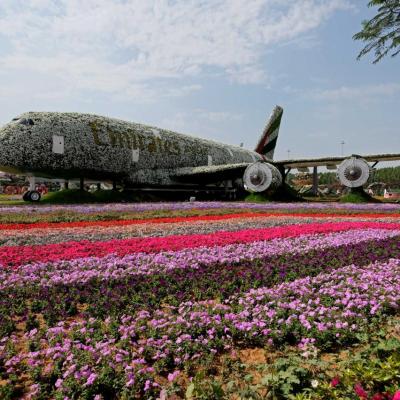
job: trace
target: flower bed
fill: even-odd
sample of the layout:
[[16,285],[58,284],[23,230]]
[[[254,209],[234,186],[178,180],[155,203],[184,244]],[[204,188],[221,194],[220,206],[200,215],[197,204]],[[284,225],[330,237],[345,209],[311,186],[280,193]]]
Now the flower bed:
[[[46,381],[49,374],[54,374],[55,382],[51,392],[69,396],[88,391],[93,396],[106,387],[126,396],[159,392],[161,385],[165,383],[161,375],[167,371],[180,371],[186,364],[200,359],[206,355],[228,350],[235,346],[256,346],[267,342],[270,346],[286,342],[311,343],[327,346],[333,343],[349,343],[361,331],[384,313],[398,310],[400,306],[399,276],[400,270],[400,259],[393,259],[385,263],[377,263],[362,267],[351,265],[326,274],[320,274],[313,278],[303,278],[271,288],[262,288],[232,297],[221,303],[214,300],[199,302],[186,302],[166,310],[140,311],[131,316],[126,315],[117,320],[110,318],[103,320],[91,319],[74,323],[62,322],[44,332],[34,329],[25,335],[25,339],[31,343],[34,350],[7,358],[4,362],[8,374],[26,372],[34,375],[36,380],[41,383]],[[4,353],[16,339],[12,337],[3,346]]]
[[374,211],[383,211],[400,212],[400,205],[390,203],[376,204],[372,203],[368,204],[322,203],[256,203],[232,202],[179,202],[157,203],[107,204],[95,205],[91,204],[81,205],[54,205],[50,206],[40,205],[28,205],[9,207],[0,207],[0,213],[20,213],[20,211],[50,213],[56,211],[72,211],[82,213],[94,213],[112,211],[125,212],[130,211],[137,212],[159,210],[190,210],[194,209],[198,210],[205,209],[244,209],[249,210],[253,209],[272,210],[289,210],[293,211],[306,209],[311,211],[328,210],[343,210],[346,212],[355,210]]
[[108,254],[115,254],[120,256],[140,252],[157,252],[165,250],[177,250],[185,248],[193,248],[203,246],[218,246],[237,243],[248,243],[261,240],[269,240],[275,238],[283,238],[315,233],[328,233],[356,229],[367,229],[371,228],[382,229],[399,229],[400,225],[395,223],[361,222],[343,222],[339,223],[303,224],[281,227],[274,227],[267,229],[250,229],[237,232],[220,231],[209,235],[190,235],[168,236],[160,238],[141,238],[121,240],[117,240],[95,243],[84,240],[79,242],[66,242],[59,244],[52,244],[40,246],[4,246],[0,248],[0,265],[7,266],[16,266],[32,262],[66,260],[94,256],[104,256]]
[[[326,218],[322,217],[299,217],[295,214],[287,216],[268,216],[244,217],[221,219],[189,221],[185,220],[179,223],[157,223],[99,226],[95,225],[80,227],[60,227],[56,229],[39,228],[8,230],[0,230],[0,246],[41,245],[55,243],[87,241],[96,242],[103,242],[115,239],[125,239],[137,237],[158,237],[176,235],[208,234],[223,230],[233,232],[248,229],[253,229],[309,223],[338,222],[343,221],[354,221],[354,217],[338,216]],[[389,216],[382,218],[374,218],[374,221],[387,222],[395,222],[399,219]],[[366,222],[371,221],[370,217],[362,218],[356,220]]]
[[[201,372],[208,364],[207,376],[215,374],[214,386],[221,381],[221,391],[228,391],[228,383],[218,369],[220,357],[235,359],[234,352],[265,348],[270,354],[298,345],[302,349],[335,350],[355,343],[384,324],[390,316],[400,314],[400,226],[396,207],[363,207],[370,212],[345,214],[346,208],[318,206],[318,212],[302,213],[308,206],[301,204],[292,215],[286,212],[293,206],[270,206],[274,213],[243,212],[239,214],[190,216],[165,219],[93,222],[84,220],[80,223],[63,221],[59,225],[44,223],[9,227],[0,231],[0,316],[0,398],[82,399],[165,398],[173,395],[180,399],[202,381]],[[99,211],[101,206],[80,207],[84,215]],[[114,205],[107,209],[134,209],[145,205]],[[200,203],[203,210],[222,207],[219,203]],[[353,382],[359,388],[369,387],[363,382]],[[395,391],[391,385],[387,395],[392,397]],[[326,388],[320,388],[321,393],[332,393]],[[173,203],[170,207],[188,207]],[[269,383],[259,392],[268,391]]]
[[[225,220],[240,218],[275,218],[282,217],[311,218],[322,218],[324,219],[337,218],[341,216],[333,213],[302,213],[300,212],[295,214],[274,212],[276,213],[245,213],[233,214],[211,215],[192,216],[169,218],[157,218],[122,220],[92,221],[60,222],[21,224],[0,224],[0,231],[5,230],[10,231],[14,230],[45,229],[79,228],[92,227],[112,227],[119,226],[140,225],[155,224],[188,223],[202,221],[208,221],[206,222]],[[355,213],[342,216],[341,217],[345,219],[392,219],[396,220],[400,219],[400,214],[376,213]]]

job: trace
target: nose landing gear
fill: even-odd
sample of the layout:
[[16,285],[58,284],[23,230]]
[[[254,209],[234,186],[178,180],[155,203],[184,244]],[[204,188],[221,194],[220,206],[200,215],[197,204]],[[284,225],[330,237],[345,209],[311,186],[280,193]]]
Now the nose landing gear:
[[39,202],[41,198],[41,193],[35,190],[29,190],[23,194],[23,199],[24,201],[35,202]]
[[41,194],[40,192],[36,190],[35,178],[34,176],[30,176],[28,177],[29,183],[29,190],[23,194],[23,199],[24,201],[35,202],[39,202],[41,198]]

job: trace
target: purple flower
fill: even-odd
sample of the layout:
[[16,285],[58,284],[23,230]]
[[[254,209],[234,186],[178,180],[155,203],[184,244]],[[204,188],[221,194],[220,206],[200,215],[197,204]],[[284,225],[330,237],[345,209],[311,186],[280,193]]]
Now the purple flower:
[[85,384],[85,386],[89,386],[93,384],[97,377],[97,374],[93,373],[91,373],[88,378]]
[[146,380],[144,388],[144,391],[148,391],[151,387],[151,382],[150,380]]
[[168,376],[168,380],[169,382],[173,382],[177,377],[178,375],[179,377],[180,371],[178,370],[176,371],[172,372],[174,373],[169,373]]
[[63,380],[59,378],[55,383],[55,387],[58,389],[62,386],[63,382]]

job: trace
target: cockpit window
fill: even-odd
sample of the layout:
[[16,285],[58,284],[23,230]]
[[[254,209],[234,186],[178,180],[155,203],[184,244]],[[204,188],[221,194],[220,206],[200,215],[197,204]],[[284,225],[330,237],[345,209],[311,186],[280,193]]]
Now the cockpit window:
[[30,118],[23,118],[17,117],[12,119],[12,122],[19,124],[21,124],[27,126],[32,126],[34,125],[34,121]]
[[34,121],[31,119],[22,118],[18,123],[24,125],[28,126],[32,126],[34,125]]

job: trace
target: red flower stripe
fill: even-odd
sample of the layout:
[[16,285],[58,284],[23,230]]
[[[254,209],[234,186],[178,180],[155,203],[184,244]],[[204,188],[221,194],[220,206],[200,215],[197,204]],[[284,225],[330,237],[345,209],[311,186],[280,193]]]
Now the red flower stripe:
[[164,250],[176,250],[206,246],[212,247],[237,243],[245,243],[282,237],[292,237],[306,234],[327,233],[356,229],[400,229],[400,223],[358,222],[342,222],[338,223],[307,224],[257,229],[250,229],[237,232],[231,232],[221,231],[210,234],[194,235],[179,235],[149,238],[137,238],[96,242],[85,241],[73,242],[65,242],[57,244],[25,246],[5,246],[0,248],[0,263],[4,266],[17,266],[32,262],[66,260],[93,256],[100,257],[113,253],[120,256],[137,252],[158,252]]
[[120,220],[94,221],[62,222],[49,222],[51,223],[42,222],[26,224],[0,224],[0,230],[11,230],[44,229],[76,228],[94,226],[108,227],[109,226],[121,226],[147,224],[180,223],[202,221],[214,221],[238,218],[255,218],[278,217],[329,218],[353,218],[358,219],[367,218],[376,219],[383,218],[400,219],[400,214],[382,213],[343,214],[337,213],[234,213],[236,214],[213,215],[192,216],[184,217],[172,217],[144,219]]

